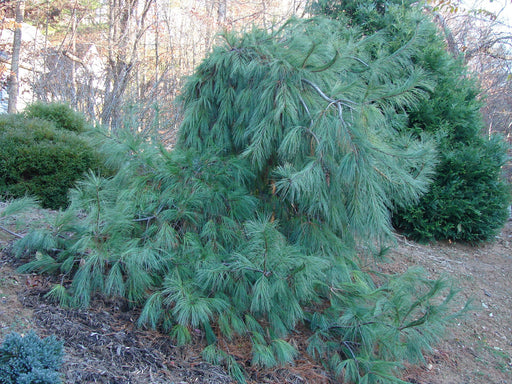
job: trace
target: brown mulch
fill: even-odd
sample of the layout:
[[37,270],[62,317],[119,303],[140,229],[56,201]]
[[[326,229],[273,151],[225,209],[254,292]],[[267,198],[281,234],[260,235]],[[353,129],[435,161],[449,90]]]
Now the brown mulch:
[[[224,368],[205,362],[200,355],[205,345],[204,335],[198,330],[194,335],[193,344],[181,347],[176,346],[168,335],[136,326],[141,310],[130,308],[122,301],[95,297],[88,309],[64,308],[45,297],[51,286],[51,279],[35,274],[19,275],[14,270],[24,262],[15,258],[5,242],[0,252],[0,282],[8,282],[0,284],[1,299],[4,304],[0,309],[0,337],[13,330],[22,333],[27,329],[33,329],[42,337],[54,335],[63,342],[65,355],[61,372],[64,383],[153,384],[184,384],[188,383],[229,384],[235,383]],[[306,354],[302,353],[293,365],[271,369],[262,369],[251,366],[250,346],[245,343],[235,341],[225,345],[246,371],[248,384],[263,383],[302,384],[309,383],[329,384],[333,382],[321,365],[311,360]],[[309,336],[298,332],[292,336],[294,344],[300,344]],[[14,325],[9,325],[7,321],[22,313],[24,317]]]
[[191,382],[219,384],[233,383],[232,380],[222,368],[203,362],[196,351],[190,348],[174,346],[168,336],[153,331],[136,328],[136,314],[132,311],[123,312],[121,307],[112,302],[105,302],[97,298],[89,309],[68,309],[57,306],[44,299],[45,290],[29,289],[19,294],[19,300],[26,307],[32,309],[34,324],[43,331],[42,337],[53,334],[63,341],[66,354],[63,370],[66,383],[102,383],[117,384],[140,383],[187,383]]
[[[63,308],[49,301],[45,296],[48,290],[44,281],[41,286],[34,286],[34,280],[29,275],[25,281],[25,288],[18,293],[18,300],[23,307],[31,311],[33,324],[40,336],[54,335],[64,343],[65,357],[62,371],[64,383],[153,384],[181,384],[190,383],[229,384],[235,383],[224,368],[210,364],[202,360],[200,353],[204,345],[203,335],[198,331],[193,344],[182,347],[174,346],[170,337],[158,332],[137,327],[138,310],[128,309],[123,303],[96,297],[88,309]],[[327,384],[332,382],[322,367],[304,356],[298,359],[295,365],[268,370],[258,369],[250,366],[250,359],[246,356],[238,361],[247,370],[247,383],[273,383],[296,384],[312,383]]]

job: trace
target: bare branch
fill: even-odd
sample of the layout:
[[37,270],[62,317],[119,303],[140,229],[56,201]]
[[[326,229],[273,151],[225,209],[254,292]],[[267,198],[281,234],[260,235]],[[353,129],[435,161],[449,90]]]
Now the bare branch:
[[6,228],[2,226],[0,226],[0,230],[1,230],[17,238],[22,239],[23,237],[23,236],[17,233],[13,232]]
[[306,79],[302,79],[302,81],[314,88],[315,90],[322,98],[330,103],[330,105],[336,105],[340,104],[347,107],[351,109],[353,109],[353,107],[349,104],[353,104],[355,105],[356,103],[350,100],[346,99],[333,99],[327,96],[317,85],[310,81]]

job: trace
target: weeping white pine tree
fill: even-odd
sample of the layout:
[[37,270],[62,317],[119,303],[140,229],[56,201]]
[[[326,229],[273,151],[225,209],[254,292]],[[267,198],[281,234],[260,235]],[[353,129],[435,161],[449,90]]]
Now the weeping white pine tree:
[[390,54],[379,34],[367,37],[332,20],[292,20],[278,30],[225,35],[224,42],[205,59],[183,89],[184,118],[177,146],[171,153],[140,137],[102,137],[109,165],[118,170],[112,178],[90,177],[75,188],[70,209],[60,214],[52,228],[32,233],[17,244],[18,253],[37,250],[36,257],[22,268],[69,275],[71,285],[56,285],[50,294],[63,304],[87,306],[93,293],[125,297],[133,306],[143,306],[139,324],[168,331],[180,344],[192,340],[191,329],[201,329],[207,342],[202,356],[212,362],[224,365],[239,382],[245,382],[244,363],[229,353],[230,340],[243,338],[252,344],[252,364],[268,367],[293,361],[298,352],[289,338],[300,323],[308,326],[307,352],[330,367],[336,376],[353,383],[399,383],[397,370],[405,360],[420,361],[450,316],[451,291],[443,280],[429,280],[418,270],[391,277],[361,269],[356,248],[362,242],[380,241],[390,235],[389,210],[415,199],[426,189],[435,160],[430,140],[403,134],[403,109],[420,101],[431,86],[425,74],[415,68],[409,56],[423,36],[420,23],[405,45]]
[[434,162],[430,144],[399,133],[406,118],[398,112],[419,100],[430,87],[427,76],[414,68],[410,58],[422,36],[421,24],[406,45],[391,54],[384,55],[383,36],[376,35],[363,39],[355,31],[325,20],[291,22],[272,35],[259,30],[241,37],[227,36],[225,46],[216,50],[201,65],[184,90],[185,119],[181,127],[179,146],[199,152],[209,151],[248,160],[258,180],[251,188],[273,203],[279,218],[293,223],[284,223],[287,232],[294,232],[294,241],[310,247],[313,227],[322,226],[322,237],[329,233],[344,239],[350,236],[374,237],[389,233],[389,208],[416,198],[424,191]]

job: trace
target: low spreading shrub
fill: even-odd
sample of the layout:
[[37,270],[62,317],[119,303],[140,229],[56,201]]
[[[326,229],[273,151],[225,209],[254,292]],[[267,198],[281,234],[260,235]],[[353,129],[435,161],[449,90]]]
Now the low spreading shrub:
[[61,383],[58,371],[62,363],[63,353],[62,343],[56,340],[55,336],[51,336],[44,339],[39,338],[35,332],[32,331],[24,336],[14,332],[7,335],[4,341],[0,347],[0,383],[7,384],[56,384]]
[[54,123],[57,128],[79,133],[84,132],[87,128],[88,124],[86,118],[82,113],[75,111],[66,104],[60,103],[50,103],[36,102],[25,107],[24,113],[27,118],[37,118],[52,122]]
[[43,207],[55,209],[65,207],[68,203],[67,192],[82,175],[90,169],[96,169],[101,163],[99,157],[85,139],[72,132],[57,129],[53,123],[44,120],[32,118],[26,118],[20,115],[5,115],[0,117],[0,197],[5,198],[16,198],[28,195],[38,196]]

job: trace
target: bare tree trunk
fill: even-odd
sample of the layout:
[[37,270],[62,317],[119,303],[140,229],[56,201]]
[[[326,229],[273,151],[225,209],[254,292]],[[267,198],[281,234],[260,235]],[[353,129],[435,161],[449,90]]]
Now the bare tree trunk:
[[459,57],[460,52],[456,42],[452,33],[450,29],[446,24],[446,20],[444,18],[439,12],[434,12],[434,21],[439,27],[443,31],[447,45],[448,52],[455,58]]
[[160,66],[159,57],[159,46],[160,26],[158,12],[158,4],[155,4],[154,14],[155,32],[154,48],[155,52],[155,83],[158,83],[159,79],[159,64]]
[[15,113],[17,109],[17,102],[19,91],[19,60],[20,56],[22,35],[21,28],[21,24],[24,18],[25,0],[17,0],[16,9],[16,16],[15,20],[18,25],[14,32],[12,57],[11,64],[11,72],[9,78],[9,90],[8,113]]
[[218,1],[217,20],[218,24],[222,25],[226,20],[227,4],[227,0],[220,0]]
[[134,69],[137,65],[137,48],[146,30],[145,20],[148,12],[154,0],[144,0],[141,13],[136,23],[134,19],[135,13],[139,7],[139,0],[110,0],[109,5],[109,35],[108,72],[105,83],[105,99],[103,109],[101,115],[101,120],[104,125],[109,126],[113,129],[116,129],[120,122],[121,110],[123,104],[125,92]]
[[[72,94],[71,101],[71,105],[75,108],[77,108],[78,101],[77,98],[77,92],[76,69],[76,64],[77,64],[75,60],[71,60],[71,90]],[[76,48],[77,22],[77,9],[73,9],[71,25],[72,30],[71,39],[71,51],[72,55],[76,57],[77,53]]]

